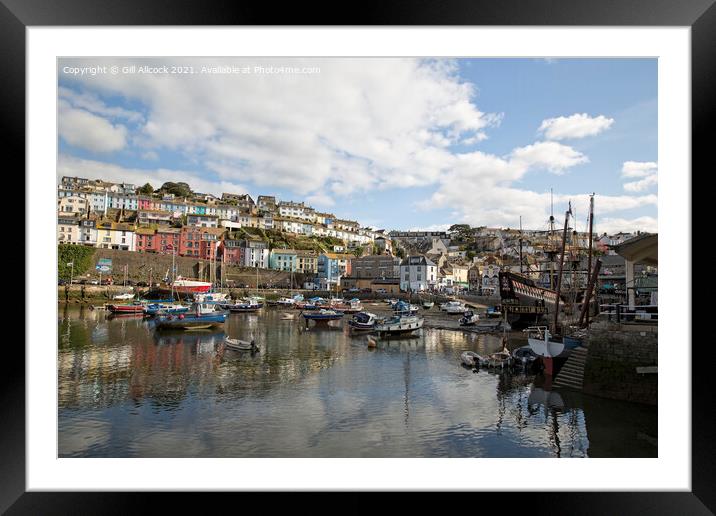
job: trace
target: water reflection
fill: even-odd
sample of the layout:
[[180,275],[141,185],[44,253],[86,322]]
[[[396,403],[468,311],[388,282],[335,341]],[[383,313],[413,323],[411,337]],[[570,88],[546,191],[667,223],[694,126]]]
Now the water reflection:
[[[538,378],[516,373],[473,372],[460,366],[459,355],[467,349],[487,354],[502,348],[500,336],[481,336],[426,329],[418,336],[381,340],[375,349],[367,348],[365,336],[352,337],[340,322],[306,328],[302,320],[281,320],[278,311],[231,315],[220,331],[156,332],[141,318],[110,318],[103,312],[80,309],[60,310],[58,359],[60,444],[60,456],[369,457],[531,457],[656,456],[656,410],[552,389]],[[258,341],[261,353],[228,350],[222,345],[225,336]]]

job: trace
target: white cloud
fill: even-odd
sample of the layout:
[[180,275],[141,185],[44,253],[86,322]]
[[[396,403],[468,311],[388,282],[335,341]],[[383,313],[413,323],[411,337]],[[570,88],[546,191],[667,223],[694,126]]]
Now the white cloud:
[[543,142],[537,142],[531,145],[515,149],[511,152],[511,157],[515,162],[524,164],[525,166],[539,168],[544,168],[554,173],[559,174],[563,173],[566,169],[579,164],[587,163],[590,160],[585,155],[570,147],[556,142],[548,141]]
[[631,232],[640,231],[654,233],[658,233],[658,225],[656,217],[643,216],[631,219],[619,218],[608,218],[600,219],[595,216],[595,232],[600,234],[605,232],[611,234],[622,232]]
[[581,114],[577,113],[567,117],[562,116],[543,120],[538,131],[543,133],[547,139],[554,140],[584,138],[584,137],[596,135],[610,128],[615,119],[608,118],[602,115],[596,117],[592,117],[585,113]]
[[64,100],[75,108],[82,109],[103,117],[123,118],[130,122],[140,123],[144,118],[141,113],[125,109],[118,106],[108,106],[95,94],[84,91],[80,93],[65,87],[58,87],[58,97]]
[[658,184],[658,164],[655,162],[642,162],[628,161],[623,163],[622,172],[622,177],[627,178],[638,178],[638,180],[624,183],[623,187],[625,191],[634,192],[640,192]]
[[[250,181],[260,186],[283,187],[303,196],[324,186],[343,195],[375,188],[417,186],[435,183],[452,157],[448,146],[462,142],[476,143],[487,138],[486,129],[499,125],[502,115],[482,112],[474,103],[475,87],[460,78],[454,61],[404,58],[355,59],[243,58],[176,59],[144,59],[143,64],[226,65],[320,67],[320,74],[231,74],[183,76],[132,75],[69,77],[84,90],[104,95],[121,96],[146,108],[145,122],[131,140],[147,149],[162,147],[175,150],[215,171],[226,181]],[[129,59],[118,59],[109,64],[129,64]],[[86,60],[66,60],[75,65]]]
[[335,201],[328,195],[324,193],[319,192],[309,196],[306,198],[306,202],[310,205],[323,209],[324,208],[329,208],[335,205]]
[[119,124],[113,125],[105,119],[84,110],[72,108],[66,101],[59,101],[59,134],[68,144],[95,152],[113,152],[125,148],[127,131],[123,125]]
[[623,163],[622,172],[622,176],[626,178],[642,178],[656,173],[659,165],[655,162],[644,162],[628,161]]
[[640,192],[645,190],[654,185],[658,185],[658,177],[655,173],[640,180],[632,182],[625,183],[623,186],[626,191],[635,192]]

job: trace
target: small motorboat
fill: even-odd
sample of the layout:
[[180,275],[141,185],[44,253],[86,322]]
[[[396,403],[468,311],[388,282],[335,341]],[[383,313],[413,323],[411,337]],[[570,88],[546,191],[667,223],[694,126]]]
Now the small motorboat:
[[458,301],[449,301],[439,306],[441,310],[446,312],[448,314],[452,315],[463,314],[466,310],[464,304]]
[[462,317],[459,322],[460,326],[473,326],[478,323],[479,319],[479,315],[475,312],[471,310],[467,310]]
[[247,341],[239,339],[234,339],[227,337],[225,339],[225,346],[230,349],[242,351],[247,351],[256,352],[261,351],[259,347],[255,342],[255,340]]
[[434,305],[434,302],[430,301],[424,301],[422,304],[423,308],[427,310],[431,309]]
[[321,309],[308,313],[304,313],[302,314],[306,321],[312,320],[318,322],[337,320],[342,319],[345,313],[337,311],[328,309]]
[[509,367],[512,365],[512,356],[507,349],[503,349],[502,351],[490,354],[486,357],[486,361],[485,366],[493,368],[499,368],[501,369]]
[[107,304],[106,307],[111,313],[116,314],[133,314],[144,313],[144,305],[140,304],[133,304],[129,305],[123,304]]
[[466,351],[461,354],[461,362],[465,365],[471,367],[475,367],[486,364],[486,359],[477,353],[473,351]]
[[256,298],[248,298],[232,304],[230,303],[225,303],[220,306],[225,309],[229,310],[231,312],[253,312],[257,311],[263,307],[263,303],[262,303]]
[[188,312],[189,308],[190,307],[182,305],[174,304],[152,303],[144,306],[144,314],[148,316],[153,316],[163,314],[175,314],[184,313]]
[[128,293],[124,293],[116,295],[111,299],[118,300],[130,300],[134,298],[134,294]]
[[360,312],[354,315],[352,319],[347,323],[352,330],[357,331],[373,331],[378,320],[378,317],[374,314],[367,312]]
[[500,309],[499,308],[494,306],[490,306],[489,308],[488,306],[485,313],[487,318],[498,318],[502,317],[502,313]]
[[530,367],[538,357],[534,352],[529,345],[527,345],[514,349],[512,353],[513,360],[513,364],[522,368],[526,369]]

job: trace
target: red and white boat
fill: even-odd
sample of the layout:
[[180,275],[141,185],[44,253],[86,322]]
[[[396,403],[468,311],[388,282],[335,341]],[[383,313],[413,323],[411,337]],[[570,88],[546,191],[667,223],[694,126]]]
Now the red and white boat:
[[181,277],[177,277],[172,284],[164,286],[161,290],[164,291],[171,291],[182,294],[207,293],[211,288],[213,283],[183,278]]
[[105,308],[114,314],[143,314],[144,309],[144,305],[140,304],[129,304],[131,305],[123,304],[107,304]]

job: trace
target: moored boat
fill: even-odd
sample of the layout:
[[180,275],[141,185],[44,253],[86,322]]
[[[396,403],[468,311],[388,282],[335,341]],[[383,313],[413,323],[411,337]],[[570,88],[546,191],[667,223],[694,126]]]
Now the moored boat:
[[107,310],[114,314],[133,314],[144,313],[144,305],[140,304],[107,304],[106,306]]
[[225,336],[225,346],[230,349],[242,351],[247,351],[256,352],[261,351],[259,347],[253,339],[249,341],[238,339],[233,339]]
[[414,315],[396,315],[377,323],[373,329],[381,335],[394,335],[410,333],[423,328],[424,318]]
[[459,322],[460,326],[473,326],[478,323],[479,319],[479,315],[475,312],[471,310],[466,310],[463,315]]
[[430,301],[424,301],[422,304],[423,308],[427,310],[431,309],[434,305],[434,302]]
[[112,300],[130,300],[134,298],[134,294],[128,293],[124,293],[113,296]]
[[217,305],[209,303],[195,303],[191,308],[189,312],[176,315],[169,314],[165,315],[157,315],[156,322],[155,328],[160,329],[182,329],[187,330],[206,329],[224,324],[226,317],[226,313],[216,309]]
[[469,367],[474,367],[486,364],[486,359],[477,353],[473,351],[466,351],[461,354],[461,362],[465,365]]
[[360,312],[355,314],[351,320],[347,323],[352,330],[357,331],[374,331],[375,326],[379,319],[376,315],[368,312]]
[[188,312],[189,308],[188,306],[176,304],[150,303],[144,306],[144,314],[148,316],[153,316],[161,314],[177,314],[184,313]]
[[328,309],[319,309],[319,310],[306,313],[302,314],[306,321],[312,320],[317,322],[337,320],[342,319],[345,313],[337,311]]
[[466,308],[464,304],[458,301],[449,301],[440,305],[440,309],[448,314],[453,315],[464,314]]

